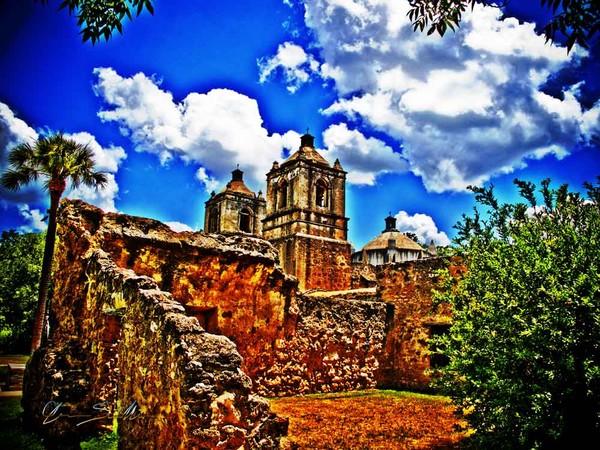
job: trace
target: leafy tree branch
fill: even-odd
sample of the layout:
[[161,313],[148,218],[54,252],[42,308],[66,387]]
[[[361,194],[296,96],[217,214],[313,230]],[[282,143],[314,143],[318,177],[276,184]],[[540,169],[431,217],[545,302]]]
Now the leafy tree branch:
[[472,438],[478,448],[568,448],[574,441],[600,438],[600,245],[600,176],[596,184],[586,183],[587,196],[572,192],[566,184],[553,189],[549,180],[544,180],[539,191],[533,183],[515,180],[524,203],[502,204],[495,197],[492,186],[485,188],[470,188],[485,211],[466,217],[458,224],[457,251],[467,269],[457,275],[451,269],[437,295],[437,301],[452,305],[453,323],[447,335],[433,339],[432,349],[450,361],[438,374],[437,383],[455,402],[475,433]]
[[[584,48],[588,48],[591,41],[596,37],[600,30],[600,2],[596,0],[540,0],[541,6],[552,10],[553,16],[549,23],[545,25],[542,31],[547,41],[557,41],[561,35],[566,37],[566,47],[569,52],[575,43]],[[507,5],[511,0],[498,1],[494,0],[409,0],[411,8],[408,13],[408,17],[412,22],[414,31],[426,32],[430,35],[436,32],[442,37],[448,29],[455,31],[459,26],[464,12],[474,7],[476,3],[488,6],[502,7]]]
[[[115,30],[122,34],[123,30],[123,21],[126,19],[133,20],[134,14],[136,18],[145,10],[154,15],[153,0],[64,0],[59,6],[59,10],[67,9],[69,14],[75,16],[79,27],[83,42],[90,41],[94,44],[103,38],[107,41],[111,38]],[[34,0],[48,6],[49,0]]]

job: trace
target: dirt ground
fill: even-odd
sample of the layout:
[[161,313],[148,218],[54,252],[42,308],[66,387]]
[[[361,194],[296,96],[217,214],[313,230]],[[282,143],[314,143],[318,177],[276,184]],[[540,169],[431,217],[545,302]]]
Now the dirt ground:
[[467,435],[457,429],[465,423],[459,422],[453,413],[454,409],[448,399],[442,397],[391,391],[362,391],[353,393],[271,399],[271,407],[274,412],[289,419],[288,439],[291,447],[301,450],[392,450],[399,449],[457,449],[460,441]]

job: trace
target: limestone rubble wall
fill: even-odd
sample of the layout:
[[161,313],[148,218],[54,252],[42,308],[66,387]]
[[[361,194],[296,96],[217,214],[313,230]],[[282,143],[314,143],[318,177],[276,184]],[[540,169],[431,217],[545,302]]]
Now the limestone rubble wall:
[[[277,252],[267,241],[250,237],[177,233],[157,221],[104,212],[80,201],[63,201],[59,218],[50,341],[46,347],[33,355],[26,371],[23,405],[29,422],[52,438],[63,439],[73,433],[81,435],[110,428],[108,421],[94,420],[81,424],[67,417],[80,413],[98,415],[98,405],[120,416],[119,431],[125,448],[154,448],[147,443],[156,443],[157,448],[177,448],[173,442],[187,443],[193,448],[213,448],[239,444],[247,448],[274,448],[284,433],[286,425],[269,412],[267,403],[254,396],[339,391],[375,387],[389,322],[386,304],[375,301],[311,298],[297,293],[297,282],[277,267]],[[48,417],[40,412],[53,400],[64,415],[47,426]]]
[[[297,294],[297,281],[285,274],[277,264],[278,256],[273,246],[264,240],[245,236],[192,233],[175,233],[156,221],[106,213],[92,236],[95,246],[107,252],[118,266],[152,278],[162,290],[167,291],[184,307],[188,315],[196,317],[208,332],[225,335],[234,342],[243,358],[242,369],[253,380],[255,389],[262,395],[277,396],[299,393],[327,392],[374,387],[379,361],[373,356],[382,353],[385,338],[386,316],[385,305],[359,301],[353,303],[332,299],[316,302]],[[85,215],[85,222],[91,222],[91,207],[87,206],[71,219],[72,223]],[[361,344],[349,351],[341,349],[348,342]],[[84,222],[73,229],[90,227]],[[281,365],[278,359],[283,359],[287,362]],[[64,215],[71,210],[66,206]],[[324,320],[331,316],[336,320]],[[306,380],[300,384],[299,377]]]
[[[83,436],[112,428],[114,416],[118,417],[119,449],[245,448],[250,449],[277,449],[287,431],[287,421],[270,413],[268,402],[254,395],[250,378],[241,371],[242,357],[227,337],[207,333],[170,294],[161,290],[153,279],[118,267],[103,250],[95,250],[79,257],[67,250],[58,257],[56,272],[65,271],[66,284],[57,276],[53,308],[55,323],[50,344],[34,354],[26,371],[23,401],[26,422],[46,436],[49,444],[63,447]],[[79,242],[89,239],[88,233],[80,228]],[[70,246],[62,233],[60,246]]]
[[264,354],[266,364],[262,364],[259,370],[254,371],[254,378],[261,392],[268,396],[298,395],[319,392],[336,392],[375,388],[379,367],[379,359],[383,351],[388,324],[386,321],[387,305],[381,302],[348,300],[341,298],[312,298],[304,296],[299,298],[290,311],[286,323],[286,333],[281,338],[274,341],[269,352]]
[[437,271],[448,267],[448,262],[443,258],[437,257],[398,263],[387,264],[380,266],[356,267],[362,274],[367,273],[377,281],[378,299],[394,305],[394,313],[393,324],[387,337],[384,351],[381,356],[381,368],[377,382],[378,387],[398,389],[406,389],[426,391],[430,390],[430,379],[428,373],[430,367],[431,355],[428,345],[429,338],[436,328],[442,329],[450,324],[451,315],[446,306],[434,307],[432,291],[436,288],[438,280]]
[[252,394],[252,381],[240,370],[242,360],[233,343],[225,337],[205,332],[194,318],[186,315],[184,308],[167,293],[158,289],[154,282],[144,277],[123,277],[121,273],[131,274],[131,271],[118,268],[101,250],[93,255],[88,266],[88,278],[96,281],[88,290],[88,297],[105,299],[103,308],[111,309],[123,300],[122,335],[118,345],[118,366],[119,380],[116,404],[121,449],[157,448],[164,449],[211,448],[278,448],[280,439],[286,432],[286,422],[269,412],[268,402]]

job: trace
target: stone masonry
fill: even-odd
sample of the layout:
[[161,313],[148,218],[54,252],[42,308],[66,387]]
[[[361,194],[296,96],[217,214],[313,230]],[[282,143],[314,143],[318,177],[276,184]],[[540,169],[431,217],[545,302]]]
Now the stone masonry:
[[286,421],[269,412],[268,402],[256,396],[352,390],[377,387],[394,309],[372,294],[345,299],[343,293],[320,297],[297,293],[297,280],[286,275],[278,265],[277,252],[269,242],[249,236],[175,232],[153,220],[103,212],[78,200],[62,202],[59,220],[50,342],[32,356],[25,373],[23,405],[28,422],[48,437],[61,440],[109,429],[113,423],[104,416],[117,414],[122,448],[278,448],[285,441]]

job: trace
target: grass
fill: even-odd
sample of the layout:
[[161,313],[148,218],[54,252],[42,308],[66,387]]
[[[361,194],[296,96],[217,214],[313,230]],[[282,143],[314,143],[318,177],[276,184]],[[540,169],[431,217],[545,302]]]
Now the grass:
[[374,390],[347,393],[271,399],[271,407],[274,412],[290,419],[288,437],[291,444],[301,450],[351,450],[456,449],[465,435],[456,428],[461,425],[453,414],[454,409],[449,400],[444,397],[403,392]]
[[0,400],[0,440],[2,448],[11,449],[19,449],[44,450],[45,448],[39,438],[33,434],[26,433],[22,430],[20,416],[22,410],[20,402],[20,397],[11,397],[9,398],[4,398]]

